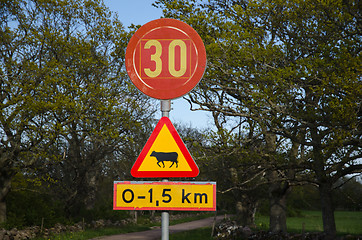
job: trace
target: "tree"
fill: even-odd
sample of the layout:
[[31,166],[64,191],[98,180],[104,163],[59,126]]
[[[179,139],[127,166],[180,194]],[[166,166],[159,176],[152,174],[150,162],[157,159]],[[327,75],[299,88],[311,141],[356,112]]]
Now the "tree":
[[[53,114],[59,118],[58,126],[62,126],[59,132],[56,143],[50,149],[53,151],[47,151],[49,156],[60,159],[52,164],[44,164],[44,161],[39,161],[39,164],[46,167],[37,166],[38,171],[37,174],[49,176],[52,195],[57,196],[66,202],[66,211],[69,216],[76,216],[82,209],[89,210],[94,208],[96,201],[96,195],[100,181],[111,172],[108,170],[113,167],[119,171],[124,172],[131,169],[122,167],[122,166],[136,160],[126,152],[132,151],[138,140],[137,135],[145,128],[140,125],[149,122],[153,112],[148,100],[135,89],[131,92],[125,91],[118,83],[111,88],[104,88],[98,87],[102,91],[89,91],[89,95],[97,92],[97,97],[86,97],[82,100],[78,101],[71,112],[65,109],[61,111],[64,118],[58,117],[60,115]],[[84,107],[90,99],[90,103],[85,109]],[[109,79],[108,78],[99,78],[107,81]],[[54,152],[59,154],[54,156]],[[46,158],[45,162],[50,162]],[[77,113],[76,117],[72,116]]]
[[243,128],[240,123],[236,125],[237,129],[225,127],[233,119],[227,118],[219,113],[213,113],[215,124],[218,130],[210,136],[211,141],[211,145],[210,149],[206,150],[206,154],[210,156],[206,163],[208,166],[208,174],[214,172],[214,176],[218,183],[219,193],[232,195],[234,199],[236,214],[238,223],[244,226],[255,224],[255,213],[259,201],[269,195],[270,203],[270,225],[274,227],[275,231],[286,231],[286,195],[289,188],[288,181],[282,179],[278,175],[281,171],[276,171],[275,167],[277,161],[284,156],[280,153],[276,153],[276,145],[280,144],[276,139],[269,135],[268,141],[265,140],[263,135],[251,121],[243,121]]
[[1,28],[0,32],[1,42],[0,94],[1,98],[0,133],[1,138],[0,179],[0,221],[5,221],[5,197],[10,188],[12,176],[23,169],[57,179],[68,181],[67,198],[70,206],[79,199],[89,208],[93,206],[97,179],[102,170],[102,164],[126,141],[131,141],[126,135],[135,128],[139,128],[138,122],[152,114],[152,110],[148,111],[148,100],[138,93],[126,81],[126,75],[123,68],[124,52],[129,36],[122,25],[101,1],[46,1],[20,0],[18,1],[1,1]]
[[332,239],[336,233],[331,196],[333,183],[347,174],[360,173],[362,168],[358,161],[361,156],[361,98],[362,94],[360,49],[361,43],[361,17],[357,1],[231,1],[214,1],[203,4],[199,4],[194,1],[156,1],[157,6],[165,8],[165,16],[181,19],[194,27],[202,37],[206,46],[208,57],[208,68],[204,77],[197,88],[189,96],[190,101],[197,104],[201,110],[219,112],[227,116],[249,119],[258,126],[266,141],[271,136],[284,139],[285,152],[290,153],[294,162],[284,162],[284,170],[287,165],[292,171],[306,169],[314,175],[303,180],[311,181],[319,186],[325,233]]
[[[287,194],[289,185],[284,183],[275,172],[275,167],[278,163],[277,152],[277,136],[271,132],[271,128],[275,123],[270,121],[271,112],[267,108],[267,103],[262,92],[258,90],[259,84],[264,85],[255,81],[254,76],[246,76],[254,71],[255,65],[243,51],[249,51],[252,46],[258,47],[257,38],[262,39],[262,33],[253,32],[253,26],[239,25],[231,26],[226,20],[233,18],[232,13],[228,11],[229,4],[217,6],[217,2],[208,6],[201,5],[201,9],[195,7],[194,0],[188,5],[167,3],[164,1],[166,8],[179,10],[178,12],[170,10],[166,16],[178,17],[192,25],[203,37],[208,53],[208,69],[195,94],[190,94],[190,101],[199,104],[203,110],[213,111],[215,123],[220,133],[228,130],[222,129],[227,125],[232,129],[244,129],[250,132],[245,134],[249,138],[241,142],[239,137],[237,143],[247,145],[251,141],[262,138],[263,150],[259,152],[261,158],[257,158],[253,164],[257,166],[261,165],[268,170],[267,174],[270,187],[269,194],[271,198],[271,230],[275,231],[286,230],[285,209],[286,200],[284,195]],[[250,39],[251,43],[238,41],[232,34],[237,31],[244,38]],[[236,120],[231,123],[230,116],[234,116]],[[247,57],[243,60],[237,59],[240,57]],[[242,71],[239,65],[245,66]],[[273,219],[280,221],[275,224]],[[235,54],[239,50],[242,54]],[[227,120],[227,124],[221,124]]]
[[[28,35],[34,30],[29,27],[29,23],[23,15],[21,7],[25,7],[25,3],[2,1],[0,9],[1,13],[1,26],[0,35],[1,41],[0,96],[1,97],[0,132],[1,139],[0,152],[0,223],[6,220],[6,207],[5,198],[9,191],[11,186],[11,180],[18,170],[31,163],[32,165],[33,159],[30,157],[40,143],[48,144],[46,136],[51,134],[49,131],[49,114],[47,111],[47,102],[42,91],[43,86],[41,80],[44,76],[45,68],[39,68],[39,61],[30,61],[37,57],[40,53],[34,49],[30,48],[38,43]],[[11,24],[19,26],[13,31],[11,28]]]

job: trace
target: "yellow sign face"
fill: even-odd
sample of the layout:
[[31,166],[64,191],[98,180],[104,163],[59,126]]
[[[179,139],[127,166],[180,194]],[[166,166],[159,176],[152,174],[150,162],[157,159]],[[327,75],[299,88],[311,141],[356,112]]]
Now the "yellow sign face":
[[[139,168],[139,171],[192,171],[186,160],[172,136],[166,125],[164,125],[160,131],[158,135]],[[173,162],[171,158],[164,161],[157,159],[157,153],[177,153],[173,155],[178,157]]]
[[172,177],[197,177],[199,170],[196,164],[171,122],[168,117],[163,117],[159,121],[132,168],[131,173],[133,177],[139,177],[143,178],[148,177],[161,177],[165,178]]
[[216,182],[145,182],[141,181],[137,182],[133,181],[134,182],[125,181],[127,182],[114,182],[114,197],[113,210],[169,210],[192,211],[216,211]]

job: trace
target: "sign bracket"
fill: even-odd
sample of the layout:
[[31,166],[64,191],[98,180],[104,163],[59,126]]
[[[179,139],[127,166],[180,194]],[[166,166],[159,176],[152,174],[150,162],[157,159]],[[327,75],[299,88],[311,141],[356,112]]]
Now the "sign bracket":
[[162,117],[169,117],[169,113],[171,110],[171,100],[163,100],[159,101],[161,102],[161,107]]

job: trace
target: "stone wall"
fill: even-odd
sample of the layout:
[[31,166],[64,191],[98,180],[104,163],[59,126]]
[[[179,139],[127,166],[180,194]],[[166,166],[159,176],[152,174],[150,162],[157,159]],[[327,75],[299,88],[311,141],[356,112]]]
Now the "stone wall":
[[[75,232],[82,231],[86,228],[96,229],[106,227],[120,227],[135,223],[135,218],[128,218],[119,221],[113,222],[109,220],[105,220],[101,219],[96,221],[92,221],[91,223],[86,223],[80,222],[76,224],[72,225],[68,225],[58,224],[51,228],[42,228],[38,226],[29,227],[19,230],[15,228],[8,230],[4,229],[0,229],[0,240],[16,240],[31,239],[37,236],[42,236],[46,238],[52,235],[68,232]],[[174,215],[170,214],[170,220],[182,219],[188,216],[195,216],[195,214],[176,214]],[[151,222],[157,223],[161,223],[161,216],[155,216]]]

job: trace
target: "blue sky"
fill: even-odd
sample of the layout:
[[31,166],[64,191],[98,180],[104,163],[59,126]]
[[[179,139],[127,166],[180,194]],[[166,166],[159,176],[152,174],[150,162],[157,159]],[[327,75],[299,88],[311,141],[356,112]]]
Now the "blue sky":
[[[126,28],[132,24],[139,25],[143,25],[148,22],[160,18],[162,15],[162,10],[151,6],[154,1],[150,0],[104,0],[105,5],[112,11],[118,13],[119,19],[123,24]],[[190,106],[186,100],[180,98],[171,101],[172,105],[172,110],[170,113],[170,118],[173,123],[182,123],[188,126],[196,127],[200,129],[209,128],[212,126],[212,120],[210,114],[203,111],[191,111]],[[159,110],[159,117],[161,117],[161,113]]]

